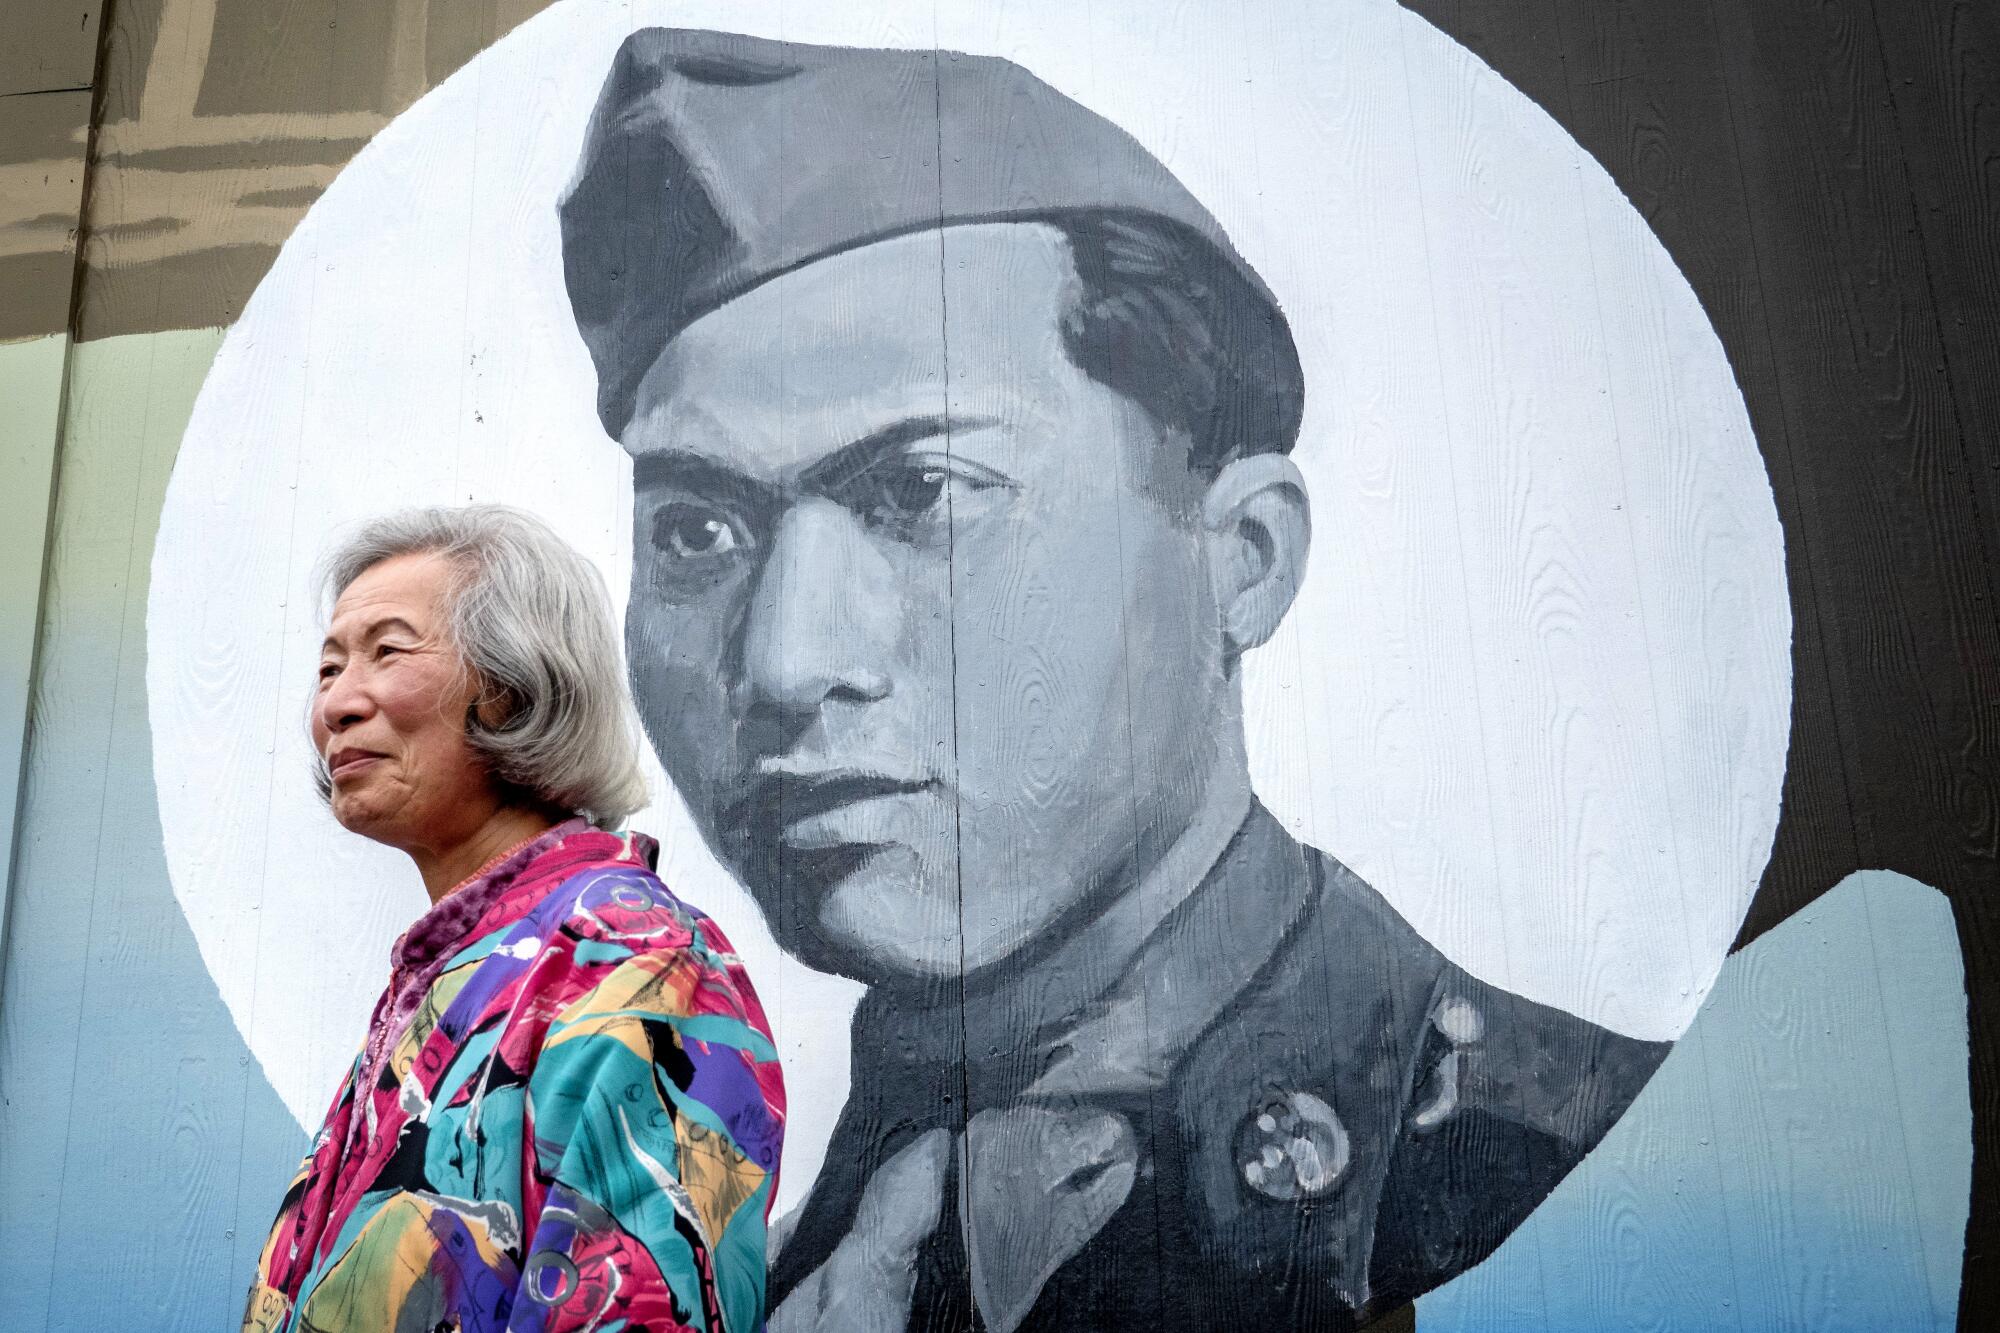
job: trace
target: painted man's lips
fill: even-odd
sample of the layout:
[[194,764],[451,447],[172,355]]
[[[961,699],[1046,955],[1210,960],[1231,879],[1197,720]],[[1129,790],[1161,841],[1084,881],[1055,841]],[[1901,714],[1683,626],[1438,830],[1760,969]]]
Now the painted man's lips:
[[936,785],[932,780],[913,780],[872,773],[836,770],[816,773],[778,772],[756,778],[743,798],[731,804],[725,815],[729,826],[749,835],[753,842],[767,843],[781,839],[785,830],[800,823],[872,799],[921,793]]

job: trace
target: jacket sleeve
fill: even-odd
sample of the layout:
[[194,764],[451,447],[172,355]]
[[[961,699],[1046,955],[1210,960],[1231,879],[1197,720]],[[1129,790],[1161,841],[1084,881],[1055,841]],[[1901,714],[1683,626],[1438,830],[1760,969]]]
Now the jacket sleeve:
[[[680,940],[631,952],[552,1020],[528,1084],[526,1136],[537,1181],[510,1330],[553,1332],[619,1326],[637,1333],[687,1329],[754,1333],[764,1322],[765,1228],[775,1190],[783,1119],[783,1094],[768,1026],[721,933],[698,917]],[[585,940],[578,953],[602,961],[626,946],[614,940]]]

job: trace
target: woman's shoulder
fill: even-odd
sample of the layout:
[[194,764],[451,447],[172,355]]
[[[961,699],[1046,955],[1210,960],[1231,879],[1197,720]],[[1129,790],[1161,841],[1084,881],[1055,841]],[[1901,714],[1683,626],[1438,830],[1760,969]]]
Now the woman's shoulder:
[[742,1020],[768,1040],[769,1027],[741,960],[721,928],[707,915],[678,896],[654,870],[656,849],[645,835],[592,831],[565,848],[559,871],[545,880],[549,887],[531,914],[542,949],[558,944],[576,975],[564,989],[585,989],[622,997],[621,1003],[658,1007],[666,1017],[727,1016]]
[[552,929],[581,940],[663,948],[702,947],[721,934],[705,914],[679,897],[655,871],[657,847],[646,835],[590,829],[552,849],[545,866],[537,866],[540,901],[532,913]]

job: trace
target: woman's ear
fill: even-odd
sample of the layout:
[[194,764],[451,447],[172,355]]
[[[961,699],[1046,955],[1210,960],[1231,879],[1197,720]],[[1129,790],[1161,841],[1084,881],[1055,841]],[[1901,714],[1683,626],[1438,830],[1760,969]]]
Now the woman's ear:
[[1239,458],[1226,465],[1211,483],[1202,502],[1202,521],[1212,587],[1226,643],[1225,655],[1230,662],[1270,639],[1290,607],[1304,574],[1310,543],[1310,508],[1302,475],[1289,457],[1273,452]]
[[466,707],[466,722],[468,732],[479,730],[490,732],[501,730],[520,708],[522,701],[514,691],[488,684],[468,667],[472,696]]

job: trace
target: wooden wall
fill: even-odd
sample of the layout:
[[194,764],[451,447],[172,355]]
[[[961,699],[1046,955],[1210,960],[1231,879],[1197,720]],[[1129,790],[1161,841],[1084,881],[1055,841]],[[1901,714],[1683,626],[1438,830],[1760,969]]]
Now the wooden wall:
[[[99,3],[84,3],[13,10],[0,23],[0,338],[23,342],[0,365],[0,551],[0,868],[10,864],[35,641],[71,314],[78,278],[77,240],[84,199],[98,47]],[[0,939],[5,939],[6,891],[0,885]]]
[[[1977,1123],[1972,1221],[1966,1234],[1962,1327],[2000,1320],[2000,10],[1982,0],[1405,0],[1539,102],[1611,173],[1668,246],[1721,333],[1765,453],[1786,533],[1795,611],[1793,740],[1776,853],[1744,931],[1746,944],[1858,869],[1898,870],[1951,898],[1971,996],[1971,1085]],[[0,838],[12,838],[31,660],[51,652],[87,653],[41,605],[52,477],[61,474],[55,555],[127,599],[105,617],[127,625],[171,442],[113,424],[75,398],[79,372],[143,398],[146,372],[122,360],[118,337],[227,326],[275,255],[277,246],[342,165],[404,106],[542,5],[541,0],[69,0],[10,7],[0,29]],[[218,1138],[193,1155],[203,1171],[250,1156],[283,1158],[283,1120],[241,1074],[197,1069],[178,1055],[152,1058],[159,1079],[194,1082],[164,1094],[155,1112]],[[104,761],[142,759],[143,718],[120,722],[109,673],[103,717],[41,717],[34,724]],[[29,971],[58,985],[63,969],[22,961],[42,946],[22,928],[21,901],[66,883],[14,876],[7,922],[8,999]],[[56,1150],[42,1134],[0,1116],[0,1161]],[[139,494],[102,471],[116,468],[117,448],[153,450]],[[60,833],[107,848],[98,813],[65,808]],[[63,1040],[120,1041],[119,1024],[72,1014]],[[72,421],[89,410],[84,444],[57,450],[63,384]],[[70,1138],[65,1152],[116,1151],[114,1126]],[[118,553],[88,526],[122,505]],[[60,1170],[38,1176],[37,1206],[58,1207]]]
[[1717,0],[1697,6],[1563,0],[1410,0],[1554,115],[1607,167],[1665,241],[1717,325],[1746,396],[1786,526],[1795,611],[1793,738],[1778,845],[1744,938],[1768,929],[1856,867],[1892,868],[1947,891],[1956,910],[1972,998],[1972,1082],[1981,1131],[1966,1267],[1966,1310],[2000,1312],[2000,863],[2000,356],[2000,173],[2000,10],[1965,0]]
[[[98,43],[95,0],[66,7],[91,16],[82,43],[55,17],[64,7],[37,0],[20,19],[37,25],[8,49],[22,53],[22,78],[65,88],[63,115],[85,125],[93,91],[100,100],[85,285],[76,323],[83,337],[229,324],[305,210],[359,148],[400,110],[549,0],[388,0],[363,5],[326,0],[275,6],[255,0],[125,0],[112,3]],[[0,198],[0,275],[43,293],[50,279],[27,276],[59,270],[70,241],[50,209],[17,204],[12,192]],[[0,339],[63,329],[68,309],[37,300],[0,305]],[[0,155],[23,173],[61,156],[10,124]]]

